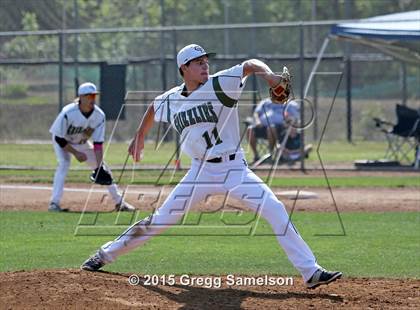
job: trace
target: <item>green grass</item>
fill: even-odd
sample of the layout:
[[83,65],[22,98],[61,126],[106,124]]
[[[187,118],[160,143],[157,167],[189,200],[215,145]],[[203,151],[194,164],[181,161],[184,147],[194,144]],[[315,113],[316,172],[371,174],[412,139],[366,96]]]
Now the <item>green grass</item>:
[[[0,165],[12,166],[11,165],[38,167],[55,167],[57,161],[51,144],[8,144],[4,143],[0,145]],[[356,144],[342,143],[335,142],[333,143],[323,143],[320,148],[320,154],[324,164],[330,164],[341,163],[352,164],[354,160],[363,159],[376,159],[383,158],[386,147],[386,144],[381,142],[356,142]],[[169,162],[172,163],[171,159],[175,150],[174,143],[170,143],[162,144],[157,151],[154,143],[147,143],[145,147],[145,157],[142,164],[146,165],[155,164],[164,165]],[[122,165],[126,157],[128,144],[124,143],[112,143],[106,152],[105,159],[109,165]],[[319,159],[314,151],[306,162],[309,164],[319,164]],[[189,159],[184,154],[181,158],[182,163],[190,163]],[[73,159],[73,165],[76,167],[86,167],[82,164]],[[252,159],[251,152],[245,148],[246,153],[248,160]]]
[[[404,187],[420,187],[420,178],[417,176],[400,176],[396,177],[376,176],[353,176],[351,177],[329,177],[328,180],[332,187],[343,187],[347,188],[368,187],[385,187],[389,188]],[[278,186],[285,187],[289,186],[294,187],[327,187],[327,183],[324,177],[295,177],[290,179],[278,178],[273,179],[272,186]]]
[[[134,272],[144,274],[240,274],[257,275],[270,274],[293,275],[297,274],[278,245],[267,223],[263,221],[256,230],[258,236],[230,236],[239,229],[222,226],[219,213],[203,215],[199,228],[193,225],[186,231],[179,226],[168,231],[162,236],[152,238],[145,246],[119,258],[114,264],[106,266],[105,270],[123,272]],[[345,236],[335,213],[315,213],[299,212],[293,215],[294,223],[317,257],[319,263],[326,267],[341,270],[346,276],[371,277],[420,278],[420,234],[419,229],[420,213],[347,213],[341,214],[345,231]],[[111,235],[105,236],[99,234],[106,232],[121,233],[130,221],[129,214],[117,221],[122,225],[115,227],[116,213],[99,214],[97,224],[104,227],[90,230],[91,236],[75,236],[74,233],[81,214],[52,214],[45,212],[1,212],[0,241],[2,250],[0,256],[0,271],[5,271],[53,268],[77,268],[85,258],[105,242],[115,237]],[[253,216],[249,213],[244,213],[240,218],[232,214],[225,215],[224,219],[230,223],[244,223]],[[94,217],[90,215],[82,221],[86,225]],[[197,217],[197,213],[192,213],[191,224]],[[194,231],[196,236],[184,236]]]
[[[420,187],[420,178],[415,175],[409,174],[405,176],[360,176],[338,177],[328,177],[329,182],[332,187],[385,187],[389,188],[404,187]],[[120,184],[131,184],[144,185],[148,184],[165,185],[176,185],[186,173],[182,171],[176,172],[173,177],[171,171],[164,173],[161,177],[161,172],[157,170],[144,171],[140,170],[135,170],[133,174],[127,170],[121,179]],[[52,183],[54,174],[54,170],[15,170],[0,170],[0,183]],[[327,183],[324,177],[304,176],[288,176],[284,177],[278,172],[278,176],[274,177],[270,186],[281,187],[297,187],[301,188],[310,187],[327,187]],[[65,182],[74,183],[84,183],[89,182],[88,177],[90,172],[83,170],[70,170]],[[121,170],[115,169],[113,173],[116,180],[120,178]],[[262,181],[267,182],[267,175],[261,175]],[[257,171],[257,175],[262,173]]]
[[[9,166],[49,167],[54,168],[56,165],[56,157],[53,148],[51,144],[14,144],[4,143],[0,145],[0,165]],[[146,146],[145,154],[147,154],[142,164],[153,164],[164,165],[170,161],[173,154],[174,144],[162,144],[158,151],[154,151],[155,147],[154,143],[148,143]],[[109,165],[123,165],[127,155],[128,144],[124,143],[116,143],[114,144],[110,144],[109,149],[105,146],[105,150],[104,158]],[[86,167],[86,163],[80,163],[72,157],[72,167]],[[184,155],[182,158],[183,162],[190,162]]]
[[0,98],[0,105],[3,104],[26,105],[36,105],[47,104],[51,103],[51,97],[49,96],[33,96],[32,95],[22,98]]
[[[48,144],[0,144],[0,165],[7,166],[26,166],[29,170],[0,170],[0,182],[52,183],[56,160],[52,146]],[[327,143],[321,146],[320,153],[324,164],[349,163],[356,159],[367,158],[380,158],[384,148],[383,143],[361,142],[355,145],[344,143]],[[333,187],[420,187],[420,178],[410,174],[406,176],[390,177],[378,176],[361,177],[357,176],[349,177],[333,177],[328,180]],[[144,184],[155,184],[159,180],[158,184],[177,184],[185,172],[176,172],[173,179],[171,172],[167,172],[159,179],[161,172],[157,170],[153,171],[146,171],[136,170],[133,175],[128,170],[132,168],[131,159],[122,178],[121,183]],[[327,183],[323,177],[302,176],[285,177],[278,173],[272,182],[272,186],[291,187],[326,187]],[[153,143],[146,145],[144,161],[137,167],[141,168],[144,165],[164,165],[169,162],[173,163],[171,159],[173,152],[173,144],[162,144],[157,152]],[[111,144],[105,155],[107,163],[111,165],[122,165],[126,157],[127,145],[121,143]],[[67,182],[84,183],[88,181],[88,172],[79,169],[88,169],[86,165],[73,159],[72,170],[68,174]],[[315,152],[307,164],[319,164]],[[113,168],[113,174],[117,180],[120,176],[120,170]],[[31,167],[44,167],[51,170],[30,170]],[[189,164],[190,160],[183,156],[181,162]],[[267,178],[261,173],[261,177],[265,182]]]
[[[377,142],[357,141],[353,144],[342,142],[325,142],[320,145],[319,151],[322,161],[326,164],[330,164],[335,162],[344,163],[348,163],[352,164],[355,160],[368,159],[374,160],[384,158],[386,148],[387,144],[384,142]],[[312,152],[308,163],[314,162],[319,163],[318,158],[316,154],[316,146],[313,154]]]

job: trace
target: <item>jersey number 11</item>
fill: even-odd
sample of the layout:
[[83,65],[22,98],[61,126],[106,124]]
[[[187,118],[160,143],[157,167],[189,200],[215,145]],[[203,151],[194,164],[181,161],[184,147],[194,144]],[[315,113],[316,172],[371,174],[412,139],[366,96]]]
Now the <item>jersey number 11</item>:
[[[202,136],[204,139],[207,145],[207,149],[209,149],[214,146],[213,145],[209,132],[205,131]],[[223,142],[220,138],[216,127],[213,128],[212,133],[215,139],[215,145],[217,145]]]

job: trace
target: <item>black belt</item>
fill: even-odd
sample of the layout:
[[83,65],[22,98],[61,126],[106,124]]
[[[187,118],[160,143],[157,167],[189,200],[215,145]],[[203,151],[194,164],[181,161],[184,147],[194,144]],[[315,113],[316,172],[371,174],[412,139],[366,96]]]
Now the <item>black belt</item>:
[[[222,160],[222,157],[218,157],[208,160],[207,161],[207,162],[214,163],[218,163],[222,162],[223,158]],[[229,160],[231,161],[235,159],[236,155],[237,154],[230,154],[229,156]]]

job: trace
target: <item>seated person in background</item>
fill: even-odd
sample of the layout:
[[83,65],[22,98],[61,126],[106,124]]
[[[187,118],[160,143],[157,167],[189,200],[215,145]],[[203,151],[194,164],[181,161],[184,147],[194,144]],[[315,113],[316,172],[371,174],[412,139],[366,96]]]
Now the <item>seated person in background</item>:
[[[251,148],[254,154],[254,163],[259,159],[258,151],[256,145],[256,138],[264,138],[268,140],[270,152],[273,153],[274,146],[278,143],[281,143],[288,127],[292,121],[298,123],[300,118],[300,107],[298,102],[292,100],[286,105],[273,103],[269,97],[260,102],[254,112],[254,123],[248,127],[248,137]],[[293,162],[301,158],[301,152],[300,147],[301,143],[299,129],[292,127],[287,141],[281,157],[281,162]],[[312,148],[312,145],[306,145],[304,151],[304,156],[307,157]]]
[[[293,164],[296,161],[300,160],[302,156],[301,155],[301,136],[299,132],[299,129],[295,128],[292,128],[290,132],[289,137],[286,143],[285,147],[283,151],[280,159],[280,163],[284,163],[285,162]],[[305,158],[308,158],[309,154],[313,147],[311,144],[307,144],[304,148],[304,154]]]
[[254,155],[254,162],[258,160],[260,157],[258,153],[256,142],[256,138],[260,138],[267,139],[269,143],[269,149],[272,154],[276,142],[283,137],[285,127],[283,114],[285,107],[285,105],[273,103],[269,97],[261,101],[256,108],[253,115],[253,122],[247,129],[247,134],[248,140]]
[[[291,100],[285,109],[284,114],[285,122],[286,126],[292,126],[290,132],[280,159],[280,163],[284,162],[293,163],[301,159],[302,155],[301,148],[301,136],[299,126],[296,125],[300,123],[300,106],[298,102]],[[309,144],[304,147],[304,151],[303,153],[306,159],[308,157],[309,153],[313,148],[311,144]],[[293,123],[297,124],[293,127],[291,124]]]

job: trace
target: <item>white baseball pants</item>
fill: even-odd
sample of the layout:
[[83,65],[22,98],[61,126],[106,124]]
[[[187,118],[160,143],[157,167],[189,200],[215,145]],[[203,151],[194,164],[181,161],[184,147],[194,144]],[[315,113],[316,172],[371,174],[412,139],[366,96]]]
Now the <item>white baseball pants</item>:
[[267,185],[246,166],[242,153],[237,153],[235,159],[231,161],[227,157],[222,163],[212,163],[193,160],[191,168],[178,185],[174,188],[161,207],[156,210],[152,216],[136,223],[130,227],[114,241],[107,243],[101,247],[101,253],[106,264],[115,260],[118,256],[128,252],[143,244],[153,236],[161,233],[171,226],[176,224],[191,207],[211,194],[226,194],[231,197],[241,200],[245,205],[259,214],[267,220],[271,226],[279,243],[296,269],[301,273],[306,282],[320,266],[316,263],[316,259],[308,246],[295,229],[289,218],[288,214],[284,207]]
[[[53,140],[53,145],[58,163],[54,177],[52,194],[51,201],[59,205],[63,194],[64,187],[65,181],[68,171],[70,167],[71,159],[72,155],[66,151],[62,148]],[[93,170],[97,168],[97,163],[95,154],[91,143],[88,142],[84,144],[72,144],[71,146],[77,150],[86,154],[87,158],[86,164],[90,166]],[[121,203],[122,195],[118,191],[118,186],[114,183],[108,186],[108,191],[116,204]]]

